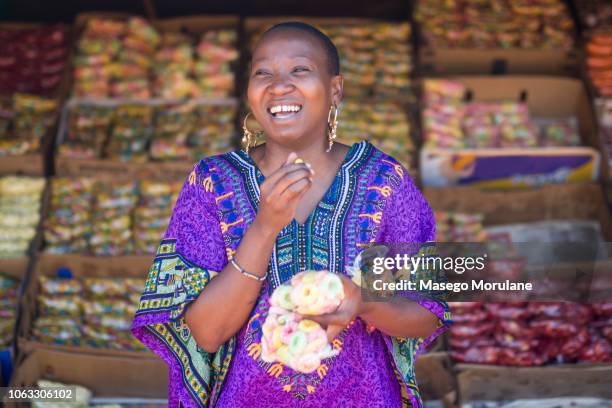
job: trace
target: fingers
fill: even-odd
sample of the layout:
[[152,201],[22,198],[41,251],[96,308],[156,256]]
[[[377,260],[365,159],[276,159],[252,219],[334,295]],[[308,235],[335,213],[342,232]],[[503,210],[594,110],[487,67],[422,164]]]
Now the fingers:
[[[302,165],[296,165],[300,167],[293,171],[288,172],[276,182],[271,191],[271,196],[280,195],[284,194],[291,186],[289,197],[296,195],[304,188],[312,183],[312,172],[310,171]],[[296,184],[301,181],[305,181],[306,185],[304,183]]]
[[264,183],[270,190],[273,190],[275,185],[284,177],[296,171],[302,171],[308,173],[312,176],[314,175],[314,171],[305,163],[301,164],[292,164],[286,164],[267,177]]

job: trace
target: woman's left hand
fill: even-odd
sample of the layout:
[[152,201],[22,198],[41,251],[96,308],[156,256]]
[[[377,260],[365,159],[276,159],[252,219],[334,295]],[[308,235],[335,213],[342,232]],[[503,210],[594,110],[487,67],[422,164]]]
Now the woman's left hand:
[[303,315],[303,318],[312,320],[327,328],[327,335],[330,342],[357,317],[361,314],[363,307],[363,302],[360,287],[354,284],[350,278],[344,275],[339,275],[343,283],[345,297],[336,310],[332,312],[320,315]]

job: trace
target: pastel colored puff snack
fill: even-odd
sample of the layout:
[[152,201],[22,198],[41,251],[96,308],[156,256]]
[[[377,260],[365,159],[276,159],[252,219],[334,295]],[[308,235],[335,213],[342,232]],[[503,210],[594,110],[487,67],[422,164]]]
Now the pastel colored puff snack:
[[278,361],[299,372],[308,373],[315,371],[321,365],[321,360],[336,355],[338,351],[334,349],[328,344],[326,331],[317,323],[308,319],[303,319],[301,315],[315,315],[333,312],[340,304],[344,298],[343,282],[338,275],[324,271],[305,271],[294,276],[289,283],[276,288],[270,299],[270,308],[269,313],[262,327],[262,359],[267,362]]

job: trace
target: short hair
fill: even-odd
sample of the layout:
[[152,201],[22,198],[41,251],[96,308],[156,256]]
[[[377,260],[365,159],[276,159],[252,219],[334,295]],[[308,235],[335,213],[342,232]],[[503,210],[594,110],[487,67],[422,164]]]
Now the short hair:
[[265,31],[261,38],[272,32],[292,29],[304,32],[310,35],[322,44],[325,52],[329,70],[332,75],[340,75],[340,60],[338,50],[329,37],[312,25],[303,22],[295,21],[290,21],[277,24]]

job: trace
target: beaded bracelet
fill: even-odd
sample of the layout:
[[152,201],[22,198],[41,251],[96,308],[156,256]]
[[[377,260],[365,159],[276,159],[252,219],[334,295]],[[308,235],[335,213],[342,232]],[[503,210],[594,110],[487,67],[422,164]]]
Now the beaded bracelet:
[[251,273],[242,268],[232,257],[230,260],[231,263],[234,267],[236,269],[245,276],[252,279],[256,280],[260,282],[265,281],[267,277],[267,270],[263,277],[261,277]]

